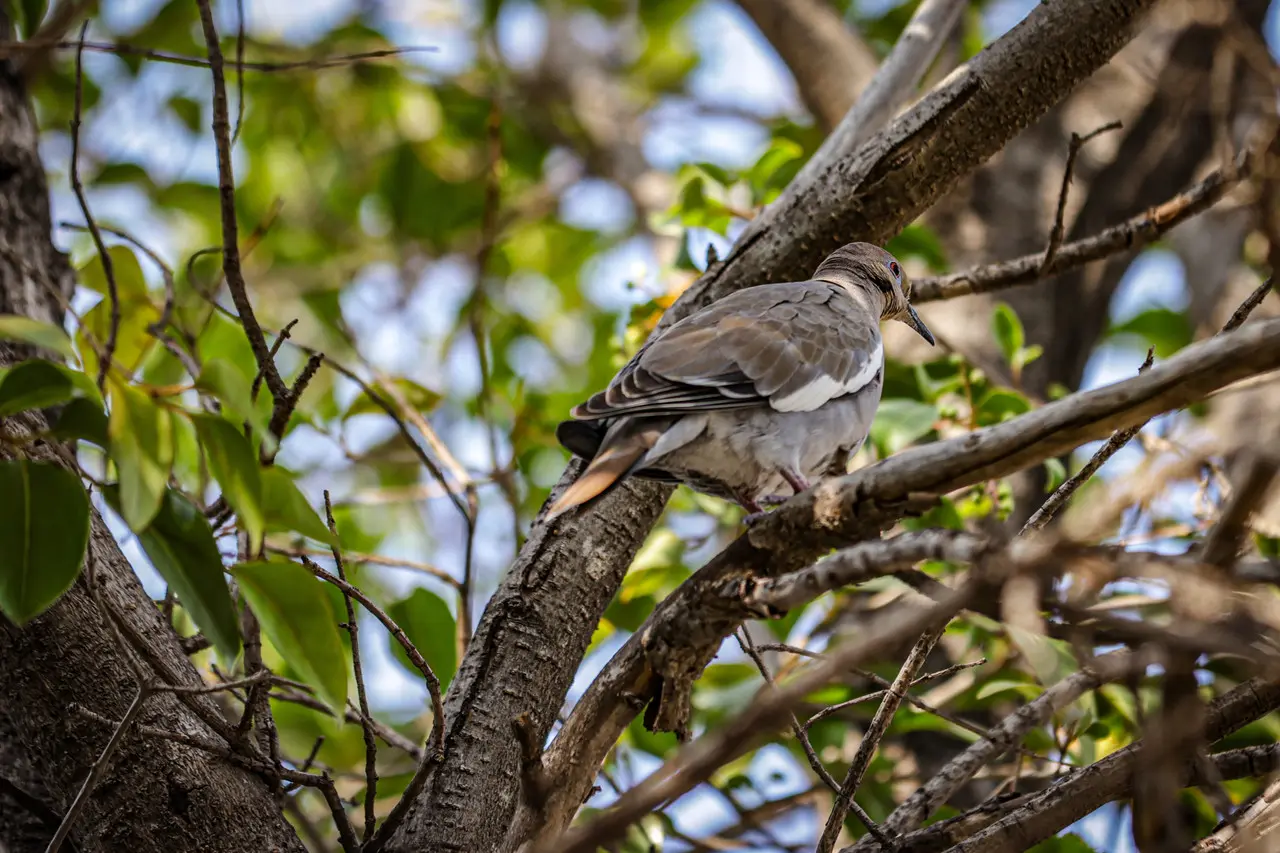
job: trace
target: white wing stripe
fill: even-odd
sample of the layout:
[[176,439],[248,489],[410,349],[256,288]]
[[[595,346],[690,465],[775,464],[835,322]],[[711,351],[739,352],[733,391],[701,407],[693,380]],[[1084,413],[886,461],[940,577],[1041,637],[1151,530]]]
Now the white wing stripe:
[[770,402],[772,409],[780,412],[813,411],[835,398],[856,392],[866,386],[881,369],[883,360],[883,342],[877,338],[875,347],[867,361],[857,373],[843,384],[826,374],[782,397],[774,397]]

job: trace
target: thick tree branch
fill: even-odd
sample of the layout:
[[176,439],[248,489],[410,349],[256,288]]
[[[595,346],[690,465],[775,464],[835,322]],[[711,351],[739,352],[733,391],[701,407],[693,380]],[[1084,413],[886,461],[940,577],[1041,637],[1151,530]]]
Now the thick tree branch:
[[939,494],[1009,474],[1163,411],[1178,408],[1236,380],[1280,367],[1280,319],[1253,324],[1195,345],[1133,379],[1051,403],[1031,413],[967,435],[905,451],[846,477],[828,480],[783,505],[734,542],[659,605],[588,689],[543,758],[550,774],[561,785],[545,810],[548,820],[569,822],[608,750],[637,712],[635,697],[653,698],[647,721],[674,729],[687,711],[686,691],[727,635],[752,611],[723,595],[726,583],[776,576],[816,559],[834,542],[867,537],[898,520],[914,494]]
[[[12,725],[0,737],[18,740],[55,811],[64,813],[107,740],[100,727],[66,711],[73,702],[111,719],[121,719],[138,688],[131,663],[141,663],[166,684],[196,686],[202,684],[172,630],[143,589],[102,519],[94,512],[89,547],[99,597],[120,620],[121,629],[138,659],[120,649],[83,576],[53,607],[20,629],[0,617],[0,712]],[[128,849],[134,853],[168,853],[176,849],[301,851],[303,847],[256,777],[182,745],[146,743],[132,736],[121,742],[113,764],[86,803],[72,835],[80,850]],[[60,302],[70,293],[72,282],[66,260],[51,244],[48,189],[39,153],[35,120],[20,75],[7,59],[0,66],[0,169],[7,177],[0,204],[0,310],[61,325]],[[167,695],[154,697],[142,713],[143,719],[163,718],[169,726],[193,733],[228,726],[218,707],[206,695]],[[31,458],[62,465],[73,464],[64,449],[35,441],[26,447]],[[45,427],[37,416],[21,415],[3,420],[3,430],[24,437]],[[27,353],[0,345],[0,362],[11,363]],[[8,29],[4,11],[0,11],[0,30]]]
[[[1058,0],[1040,5],[1023,21],[859,151],[821,150],[811,170],[815,179],[794,182],[782,199],[761,214],[725,262],[717,264],[686,292],[663,320],[669,323],[724,293],[764,281],[794,280],[807,276],[830,250],[852,239],[881,241],[895,232],[1086,78],[1129,40],[1136,24],[1156,0]],[[536,522],[523,550],[490,601],[445,700],[446,729],[445,758],[429,780],[388,850],[482,851],[495,847],[506,833],[508,848],[531,836],[533,828],[512,822],[519,791],[520,748],[510,731],[510,719],[528,711],[545,737],[600,617],[646,533],[659,515],[671,489],[651,483],[628,483],[591,511],[548,527]],[[558,488],[563,489],[581,469],[574,463]],[[488,803],[484,816],[474,814],[477,801]]]

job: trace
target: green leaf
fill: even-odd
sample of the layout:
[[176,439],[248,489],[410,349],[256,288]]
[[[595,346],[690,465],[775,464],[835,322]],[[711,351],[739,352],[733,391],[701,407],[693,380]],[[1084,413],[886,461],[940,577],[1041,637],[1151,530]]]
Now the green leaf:
[[[401,394],[407,403],[417,411],[425,414],[434,409],[442,399],[442,395],[406,378],[394,378],[391,383]],[[385,410],[380,406],[366,393],[362,391],[354,400],[343,418],[369,413],[384,414]],[[395,406],[395,401],[385,390],[374,387],[379,396]]]
[[224,408],[242,422],[248,422],[260,437],[268,437],[268,417],[254,403],[251,383],[236,366],[224,358],[210,358],[203,366],[200,374],[195,383],[196,388],[217,398]]
[[933,431],[937,413],[932,405],[909,399],[896,398],[882,401],[876,413],[870,432],[872,440],[885,456],[894,453]]
[[[390,606],[387,611],[422,655],[440,681],[442,690],[446,690],[457,668],[456,622],[447,605],[439,596],[424,588],[417,588],[409,597]],[[390,640],[393,654],[398,661],[413,673],[418,673],[400,644],[393,636]]]
[[[139,543],[157,571],[169,585],[195,624],[213,644],[225,664],[231,665],[239,654],[240,638],[238,619],[224,575],[222,560],[210,526],[199,509],[177,490],[167,489],[160,510],[147,529],[138,534]],[[109,502],[118,507],[120,490],[110,485],[104,492]]]
[[340,717],[345,711],[348,684],[346,659],[339,634],[338,621],[321,582],[302,567],[286,561],[260,561],[238,564],[231,569],[246,600],[261,624],[263,632],[288,663],[299,673],[304,681],[316,689],[318,696]]
[[36,346],[71,359],[75,359],[75,351],[70,338],[64,329],[58,326],[18,315],[0,315],[0,339],[20,342]]
[[159,510],[174,458],[174,444],[170,414],[144,393],[109,376],[111,409],[108,421],[109,453],[116,467],[121,493],[120,514],[135,533],[144,530]]
[[1046,493],[1051,493],[1067,480],[1066,468],[1059,458],[1048,458],[1044,464],[1047,474],[1045,490]]
[[21,18],[20,22],[24,38],[29,39],[35,35],[44,19],[48,9],[48,0],[19,0]]
[[1030,402],[1024,395],[1007,388],[993,388],[983,397],[981,402],[978,406],[978,420],[981,425],[992,425],[1032,410]]
[[263,486],[257,457],[247,439],[227,420],[218,416],[201,414],[190,416],[207,459],[211,473],[221,487],[223,496],[236,511],[239,522],[249,536],[251,551],[256,552],[260,549],[265,529],[265,517],[263,505]]
[[17,459],[0,462],[0,577],[0,610],[17,625],[22,625],[52,605],[73,583],[82,565],[90,531],[89,498],[78,476],[56,465]]
[[983,684],[975,695],[975,699],[982,700],[1005,692],[1014,691],[1026,699],[1032,699],[1040,695],[1044,691],[1040,686],[1027,682],[1008,679],[994,679]]
[[1006,626],[1010,639],[1019,650],[1041,684],[1048,687],[1079,669],[1079,665],[1070,649],[1069,645],[1062,641],[1011,625]]
[[106,450],[109,446],[107,416],[104,412],[101,404],[81,396],[71,400],[62,410],[50,432],[55,437],[66,441],[81,440],[88,441]]
[[993,333],[1007,362],[1012,365],[1025,343],[1025,335],[1020,319],[1008,304],[1000,302],[995,307],[992,319],[992,327]]
[[1115,326],[1110,331],[1110,335],[1137,335],[1155,349],[1156,357],[1167,358],[1192,342],[1193,334],[1192,325],[1184,313],[1164,308],[1153,308],[1142,312],[1125,322]]
[[[117,290],[117,296],[122,302],[146,295],[147,285],[139,262],[135,253],[130,247],[123,245],[115,245],[107,248],[107,253],[111,260],[112,274]],[[79,284],[104,296],[109,294],[109,285],[101,254],[95,254],[79,271]]]
[[83,396],[100,399],[92,380],[81,372],[47,361],[36,359],[22,362],[8,369],[0,379],[0,416],[7,416],[24,410],[45,408],[67,402],[77,396]]
[[313,509],[288,473],[276,466],[261,471],[266,529],[272,531],[284,530],[297,532],[328,544],[334,544],[334,538],[325,524]]
[[937,273],[947,270],[949,266],[945,251],[936,233],[927,226],[920,224],[910,224],[901,233],[888,242],[885,248],[901,260],[910,257],[918,257],[925,261],[931,271]]

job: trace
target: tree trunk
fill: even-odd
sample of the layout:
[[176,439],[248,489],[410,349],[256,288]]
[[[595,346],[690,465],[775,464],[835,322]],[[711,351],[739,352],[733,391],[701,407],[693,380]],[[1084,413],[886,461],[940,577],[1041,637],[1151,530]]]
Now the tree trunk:
[[[0,755],[7,759],[0,775],[58,815],[63,815],[114,728],[79,712],[81,708],[109,720],[119,720],[139,686],[82,578],[48,611],[20,629],[0,616]],[[179,850],[224,851],[300,851],[304,849],[261,780],[193,748],[143,736],[136,731],[128,735],[76,824],[73,836],[79,850],[169,853]],[[52,246],[48,194],[35,123],[21,77],[7,61],[0,61],[0,312],[61,323],[61,301],[71,292],[72,278],[64,256]],[[89,552],[103,599],[136,635],[157,682],[199,684],[199,676],[179,648],[177,637],[143,589],[100,516],[94,512]],[[140,723],[162,729],[209,737],[209,724],[227,726],[218,709],[207,697],[191,697],[190,707],[167,693],[148,699]],[[0,793],[0,841],[14,853],[43,849],[49,821],[36,814],[37,806],[11,794]],[[28,446],[29,458],[67,463],[66,449],[36,442]],[[0,421],[0,428],[17,435],[41,427],[41,418],[29,415]],[[0,363],[9,363],[28,353],[0,347]],[[14,811],[26,811],[34,820],[11,818]],[[11,30],[0,12],[0,33]],[[6,445],[0,455],[13,455]]]

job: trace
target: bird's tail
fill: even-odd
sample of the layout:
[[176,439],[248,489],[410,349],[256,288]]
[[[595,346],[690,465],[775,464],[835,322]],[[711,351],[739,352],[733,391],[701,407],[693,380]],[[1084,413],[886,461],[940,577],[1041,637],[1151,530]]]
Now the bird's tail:
[[622,419],[611,428],[602,441],[598,451],[585,470],[550,507],[546,519],[548,523],[571,509],[585,504],[603,495],[619,483],[643,461],[645,455],[654,445],[662,434],[665,423],[638,423],[630,419]]

